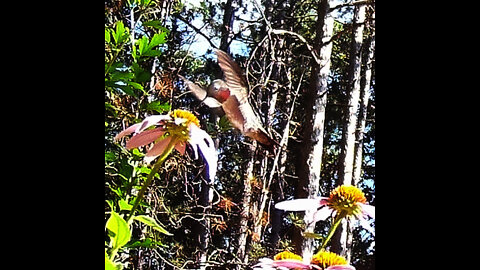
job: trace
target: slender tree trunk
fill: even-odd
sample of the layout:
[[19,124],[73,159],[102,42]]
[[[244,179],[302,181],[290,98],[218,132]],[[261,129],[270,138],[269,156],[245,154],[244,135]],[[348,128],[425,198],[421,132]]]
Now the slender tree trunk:
[[209,215],[211,212],[211,207],[213,199],[213,190],[207,182],[203,181],[201,185],[201,204],[203,207],[204,219],[202,222],[202,227],[200,231],[200,236],[199,234],[200,240],[201,248],[199,256],[199,269],[203,270],[207,268],[208,265],[207,260],[208,248],[210,241],[210,219]]
[[[338,180],[338,185],[352,185],[355,142],[355,132],[357,127],[358,111],[360,96],[361,55],[361,49],[363,41],[363,34],[365,15],[365,5],[356,5],[354,11],[353,26],[353,36],[349,76],[349,87],[348,106],[343,129],[342,139],[340,147],[341,151],[339,159]],[[346,257],[349,262],[351,257],[352,227],[352,223],[344,219],[332,238],[331,252],[332,251]]]
[[235,9],[234,9],[233,5],[236,0],[228,0],[225,4],[224,11],[223,22],[221,30],[221,36],[220,49],[228,53],[229,53],[229,46],[231,42],[231,38],[233,35],[233,26]]
[[[299,184],[296,190],[296,198],[302,198],[308,197],[312,198],[317,196],[319,191],[319,184],[322,161],[325,117],[325,110],[327,102],[327,88],[328,76],[330,72],[330,61],[332,49],[332,43],[328,42],[332,38],[334,20],[328,12],[330,5],[330,1],[326,0],[322,0],[319,4],[318,9],[318,17],[316,27],[316,38],[314,46],[315,53],[319,56],[320,63],[313,62],[310,86],[305,98],[305,127],[303,135],[303,146],[301,152],[301,162],[299,170]],[[301,253],[304,260],[309,261],[314,252],[313,248],[314,240],[310,238],[305,239],[297,232],[294,236],[295,245],[298,253]],[[307,225],[306,231],[313,231],[315,225],[312,221],[313,217],[313,213],[307,211],[304,216],[304,220]]]
[[[252,191],[251,181],[253,178],[253,172],[255,160],[255,156],[256,142],[253,143],[250,149],[251,156],[249,161],[247,165],[247,169],[246,174],[243,181],[244,189],[241,207],[242,211],[241,213],[240,226],[240,232],[238,240],[238,256],[240,260],[244,263],[248,262],[248,255],[246,252],[248,233],[249,226],[248,225],[250,218],[250,207],[251,203]],[[242,269],[241,265],[237,265],[237,269]]]
[[375,42],[375,34],[373,30],[370,40],[368,52],[368,56],[366,62],[365,69],[364,86],[362,91],[360,112],[359,117],[359,127],[357,130],[356,139],[357,137],[357,146],[355,151],[355,155],[354,170],[352,182],[353,185],[357,185],[360,180],[361,176],[361,172],[363,155],[363,140],[366,123],[368,105],[370,94],[370,85],[372,73],[372,63],[374,58]]

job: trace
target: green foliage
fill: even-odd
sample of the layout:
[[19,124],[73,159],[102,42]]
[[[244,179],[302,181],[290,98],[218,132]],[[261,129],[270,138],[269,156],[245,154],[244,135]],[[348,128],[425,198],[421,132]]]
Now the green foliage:
[[159,224],[154,218],[144,215],[138,215],[140,216],[135,216],[134,219],[139,221],[151,227],[155,230],[166,235],[170,235],[171,236],[172,234],[165,230],[164,227]]
[[106,228],[108,232],[110,239],[110,248],[111,246],[110,254],[111,254],[110,258],[112,259],[120,248],[124,246],[130,240],[131,236],[131,232],[128,226],[126,221],[119,215],[112,210],[111,215],[106,224]]
[[[105,18],[105,207],[106,269],[175,269],[199,269],[197,262],[202,249],[199,243],[200,235],[207,219],[210,223],[207,254],[213,269],[232,268],[242,264],[238,257],[238,240],[241,230],[240,225],[243,215],[247,214],[247,250],[249,267],[263,257],[272,257],[277,251],[294,250],[293,231],[305,228],[302,214],[285,213],[277,221],[272,218],[275,210],[273,206],[281,194],[282,199],[294,198],[298,182],[300,150],[307,137],[303,132],[305,124],[305,103],[312,73],[311,66],[311,55],[304,43],[294,37],[268,34],[264,19],[248,1],[241,2],[233,17],[243,28],[230,34],[235,41],[228,46],[235,59],[249,75],[249,98],[265,123],[265,127],[280,142],[286,123],[290,123],[288,143],[281,155],[277,167],[273,167],[273,157],[266,154],[259,145],[253,153],[249,150],[251,141],[232,128],[226,116],[215,119],[211,110],[187,93],[183,84],[177,82],[176,73],[181,74],[203,86],[222,75],[211,50],[205,55],[193,54],[198,48],[194,40],[205,38],[186,23],[197,26],[217,46],[221,38],[225,3],[202,1],[200,6],[194,8],[183,1],[171,1],[168,10],[154,0],[106,1]],[[114,141],[114,137],[126,127],[139,122],[147,115],[162,114],[177,108],[192,110],[199,119],[202,127],[210,134],[219,148],[219,168],[216,181],[212,185],[214,191],[214,205],[205,209],[202,199],[204,165],[199,161],[193,160],[190,149],[184,157],[174,151],[167,159],[146,193],[146,199],[142,202],[130,221],[126,221],[135,200],[152,167],[143,163],[144,153],[149,146],[126,150],[124,140]],[[335,22],[331,73],[329,83],[320,189],[323,196],[336,186],[340,138],[342,133],[343,112],[345,105],[350,53],[349,49],[351,24],[344,20]],[[266,1],[270,8],[263,7],[266,17],[275,29],[287,29],[303,36],[311,46],[315,44],[318,1]],[[370,203],[375,203],[375,120],[369,120],[364,140],[364,181],[360,185]],[[359,228],[354,235],[354,251],[352,260],[368,269],[374,257],[374,239]],[[252,159],[250,213],[244,213],[245,179]],[[330,222],[318,222],[313,233],[304,235],[320,242],[330,226]],[[269,104],[273,97],[273,88],[277,91],[277,103],[272,115],[268,120]],[[264,223],[256,219],[259,215],[258,209],[265,196]],[[227,207],[219,203],[227,197],[234,205]],[[368,119],[374,119],[374,109],[369,108]],[[267,185],[271,171],[274,175],[271,185]],[[258,236],[255,227],[262,223]],[[370,104],[375,105],[373,93]],[[130,21],[132,12],[135,26]],[[247,21],[239,21],[240,16]]]

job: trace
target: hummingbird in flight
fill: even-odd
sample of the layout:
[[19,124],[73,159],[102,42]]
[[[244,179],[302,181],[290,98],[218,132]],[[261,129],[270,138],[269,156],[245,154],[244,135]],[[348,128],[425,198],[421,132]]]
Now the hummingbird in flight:
[[263,127],[259,117],[254,111],[248,100],[248,88],[246,80],[242,70],[236,62],[226,53],[220,50],[216,50],[218,63],[224,74],[224,80],[216,79],[210,84],[206,90],[180,75],[179,76],[186,84],[192,93],[201,101],[209,107],[226,115],[232,126],[240,131],[244,135],[256,140],[268,150],[273,153],[278,144],[266,131]]

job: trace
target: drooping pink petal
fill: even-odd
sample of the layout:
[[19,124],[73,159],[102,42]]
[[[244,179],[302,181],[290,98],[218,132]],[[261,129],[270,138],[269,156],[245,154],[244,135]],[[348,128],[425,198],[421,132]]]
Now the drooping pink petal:
[[335,266],[330,266],[325,269],[326,270],[355,270],[355,267],[354,267],[350,265],[333,265]]
[[120,133],[115,136],[114,140],[119,140],[119,139],[132,133],[141,125],[141,123],[137,123],[137,124],[132,125],[124,130],[120,132]]
[[146,145],[161,137],[165,132],[163,128],[159,127],[159,128],[152,129],[150,130],[144,131],[135,135],[127,142],[126,147],[128,149],[130,149],[145,145]]
[[305,264],[304,262],[297,260],[286,259],[284,260],[279,260],[273,261],[272,265],[275,267],[285,267],[288,269],[310,269],[310,264]]
[[310,199],[306,198],[290,200],[283,201],[276,204],[275,203],[275,208],[282,210],[289,211],[298,211],[315,210],[320,207],[320,202],[322,197],[318,197],[320,198]]
[[375,206],[365,204],[361,204],[361,207],[363,211],[363,213],[373,218],[374,220],[375,218]]
[[161,140],[154,144],[154,146],[149,149],[144,158],[144,161],[148,164],[157,157],[162,154],[170,142],[172,138],[173,137],[166,137],[165,139]]
[[162,120],[168,120],[172,118],[168,115],[152,115],[154,116],[149,116],[145,118],[137,128],[135,131],[135,133],[139,133],[141,132],[150,126],[159,124]]
[[184,142],[180,142],[175,145],[175,149],[182,155],[184,155],[186,148],[186,143]]

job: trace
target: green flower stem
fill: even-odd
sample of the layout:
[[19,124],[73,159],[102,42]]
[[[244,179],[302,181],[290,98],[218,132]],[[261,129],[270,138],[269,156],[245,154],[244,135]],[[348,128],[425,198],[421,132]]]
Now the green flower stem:
[[134,202],[133,206],[127,219],[127,224],[131,219],[135,211],[139,205],[144,196],[145,193],[147,189],[150,185],[153,180],[154,176],[159,170],[161,167],[163,163],[174,148],[174,147],[177,142],[176,138],[171,138],[171,140],[166,148],[160,156],[159,158],[152,169],[145,182],[138,194]]
[[323,250],[326,246],[336,230],[339,225],[344,217],[346,217],[346,212],[342,211],[335,217],[335,218],[334,222],[322,244],[320,248],[320,250]]

